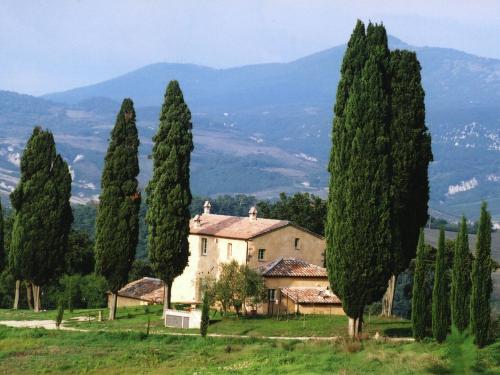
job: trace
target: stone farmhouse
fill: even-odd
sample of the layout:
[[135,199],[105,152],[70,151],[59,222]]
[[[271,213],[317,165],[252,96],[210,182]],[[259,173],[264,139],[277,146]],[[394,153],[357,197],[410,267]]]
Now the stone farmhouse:
[[[269,302],[259,308],[260,313],[273,313],[279,308],[294,312],[298,305],[304,305],[303,310],[309,312],[306,294],[311,302],[314,293],[322,296],[316,304],[315,313],[320,313],[319,306],[324,306],[323,312],[339,307],[340,302],[337,297],[333,298],[328,290],[328,280],[323,266],[325,253],[325,238],[284,220],[258,218],[256,207],[251,207],[248,217],[240,217],[210,214],[211,204],[206,201],[203,214],[196,215],[190,222],[190,234],[189,238],[190,252],[189,263],[182,275],[176,278],[172,286],[172,302],[196,304],[201,302],[202,296],[201,288],[202,280],[207,276],[217,278],[221,264],[235,260],[240,264],[245,264],[254,269],[260,269],[264,276]],[[314,278],[301,274],[279,277],[264,273],[282,262],[289,264],[294,261],[307,271],[313,269],[320,273]],[[309,287],[308,291],[302,291],[297,301],[298,289],[293,289],[293,294],[285,288]],[[286,301],[281,297],[290,294],[287,305],[281,305]]]

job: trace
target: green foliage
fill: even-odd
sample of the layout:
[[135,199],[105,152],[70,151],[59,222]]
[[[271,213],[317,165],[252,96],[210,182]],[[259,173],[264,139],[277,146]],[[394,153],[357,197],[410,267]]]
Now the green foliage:
[[474,337],[466,330],[460,331],[452,324],[451,333],[446,340],[449,362],[451,365],[451,374],[470,374],[477,371],[474,371],[477,364],[478,353],[476,348],[474,345]]
[[6,255],[4,241],[4,223],[3,212],[1,202],[0,203],[0,271],[1,273],[4,269],[6,265]]
[[64,261],[68,243],[68,235],[73,219],[69,201],[71,194],[71,178],[67,164],[56,152],[53,134],[36,126],[27,144],[21,160],[21,176],[19,184],[11,195],[11,200],[15,213],[9,253],[9,262],[10,270],[16,278],[28,280],[37,285],[44,285],[59,276],[64,268]]
[[449,305],[448,278],[446,266],[446,258],[445,239],[444,228],[441,228],[440,233],[436,258],[436,263],[434,277],[434,285],[432,297],[432,330],[434,338],[439,342],[443,342],[446,338],[449,327]]
[[[64,305],[62,302],[58,304],[56,319],[55,318],[56,327],[59,328],[63,320],[64,310]],[[71,309],[70,312],[72,312]]]
[[67,307],[70,312],[73,312],[74,307],[80,303],[78,303],[81,299],[80,290],[80,286],[82,277],[77,274],[73,275],[65,275],[60,278],[59,283],[62,288],[62,296],[61,300],[59,304]]
[[327,264],[331,286],[343,303],[343,308],[347,315],[355,319],[361,317],[365,306],[380,299],[384,293],[392,270],[391,231],[390,131],[389,124],[390,103],[389,98],[389,53],[385,28],[381,25],[369,24],[365,35],[364,26],[359,20],[347,47],[342,66],[342,76],[338,86],[332,137],[333,145],[329,166],[330,182],[326,230],[327,244]]
[[416,340],[421,340],[425,337],[426,327],[426,313],[427,307],[425,295],[425,258],[425,242],[423,229],[421,229],[419,239],[416,256],[415,267],[413,282],[412,307],[412,323],[413,335]]
[[280,193],[279,200],[275,202],[271,201],[259,201],[257,207],[260,217],[284,220],[288,220],[295,224],[320,235],[324,235],[324,226],[327,208],[326,201],[317,196],[307,193],[297,193],[288,197],[285,193]]
[[470,302],[470,325],[472,334],[475,336],[475,341],[478,346],[482,347],[488,343],[491,320],[490,296],[492,291],[492,281],[491,276],[492,270],[491,247],[491,216],[487,209],[487,204],[483,202],[481,209],[477,239],[476,250],[472,268],[472,284]]
[[216,214],[236,216],[247,216],[250,207],[255,206],[257,201],[256,197],[242,194],[237,194],[233,196],[229,195],[221,195],[214,197],[193,196],[192,202],[190,206],[190,212],[192,216],[202,213],[204,202],[208,200],[211,204],[211,212]]
[[72,229],[69,234],[68,243],[68,250],[65,256],[65,273],[70,275],[77,274],[85,275],[93,272],[94,268],[94,244],[90,239],[86,232]]
[[151,265],[148,261],[140,259],[135,259],[132,265],[131,269],[129,273],[129,282],[132,281],[140,279],[144,277],[154,277],[154,272],[152,269]]
[[460,228],[454,249],[452,275],[451,292],[451,315],[452,325],[460,332],[464,332],[469,324],[470,298],[471,286],[471,270],[470,255],[467,228],[467,223],[465,217],[462,217]]
[[206,337],[210,321],[209,314],[209,298],[206,293],[203,296],[202,312],[201,319],[200,334],[202,337]]
[[79,231],[84,231],[92,241],[95,237],[95,223],[97,211],[97,206],[93,203],[87,203],[89,204],[82,205],[78,204],[73,206],[73,214],[74,218],[73,229]]
[[80,291],[81,301],[84,307],[91,308],[99,308],[107,306],[107,299],[106,294],[107,288],[107,284],[106,280],[102,277],[94,274],[90,274],[82,277],[79,285]]
[[258,272],[250,268],[246,265],[240,265],[234,260],[228,263],[223,263],[220,267],[220,271],[219,278],[215,281],[209,279],[205,279],[202,288],[206,290],[205,294],[221,303],[225,315],[232,306],[238,315],[242,307],[245,303],[249,303],[253,306],[264,300],[265,294],[265,290],[263,278]]
[[147,199],[148,209],[146,219],[148,226],[148,244],[149,258],[156,275],[165,282],[168,288],[167,304],[170,305],[170,291],[173,280],[182,273],[187,264],[189,255],[189,245],[188,241],[190,213],[189,208],[192,198],[190,190],[190,161],[193,148],[191,114],[177,81],[171,81],[167,88],[160,116],[160,122],[157,133],[153,138],[153,175],[147,187]]
[[425,225],[428,219],[429,184],[428,167],[433,158],[431,147],[431,138],[425,123],[424,91],[421,84],[420,65],[415,52],[397,50],[391,52],[390,61],[391,91],[391,121],[390,132],[391,144],[393,207],[392,217],[394,256],[394,265],[393,274],[398,275],[407,268],[410,262],[415,256],[419,234],[419,229]]
[[96,225],[95,256],[96,272],[105,277],[112,292],[119,290],[127,281],[130,268],[135,255],[138,238],[138,217],[141,198],[138,188],[138,182],[137,177],[139,173],[138,153],[139,141],[136,125],[136,117],[132,100],[124,99],[114,127],[111,134],[111,138],[108,148],[102,173],[100,203],[97,214]]

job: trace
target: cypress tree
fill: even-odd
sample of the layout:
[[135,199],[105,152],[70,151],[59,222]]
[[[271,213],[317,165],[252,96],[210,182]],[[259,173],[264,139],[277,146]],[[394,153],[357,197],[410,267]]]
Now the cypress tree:
[[188,262],[189,252],[189,245],[188,241],[190,216],[189,207],[192,199],[189,181],[190,159],[193,148],[191,114],[177,81],[171,81],[167,88],[160,116],[160,121],[157,133],[153,138],[153,176],[147,187],[147,197],[148,209],[146,218],[148,226],[148,247],[150,262],[155,273],[165,284],[164,306],[171,308],[171,289],[174,279],[182,273]]
[[[340,118],[333,121],[333,145],[329,168],[331,175],[326,232],[327,236],[327,267],[332,288],[341,298],[344,310],[349,318],[349,334],[356,337],[361,327],[363,310],[366,305],[380,299],[385,292],[392,268],[391,239],[391,207],[389,123],[390,114],[388,65],[390,58],[384,26],[369,24],[365,38],[362,25],[359,21],[348,45],[360,50],[346,52],[343,64],[351,64],[351,69],[346,69],[347,73],[341,80],[337,94],[340,104],[335,106],[335,114],[339,110]],[[360,71],[356,71],[356,63],[370,52]],[[343,104],[343,92],[345,84],[350,84],[347,101]],[[355,55],[354,61],[345,61]]]
[[202,312],[201,319],[200,333],[202,337],[206,337],[207,331],[208,331],[209,321],[209,299],[206,292],[205,292],[203,296]]
[[448,316],[449,318],[449,307],[448,280],[446,270],[446,258],[445,237],[444,228],[441,226],[439,237],[438,247],[436,256],[436,260],[434,278],[434,284],[432,298],[432,330],[434,338],[439,342],[443,342],[445,340],[449,326]]
[[139,220],[139,209],[141,200],[137,177],[139,173],[138,153],[139,141],[136,125],[136,116],[132,100],[127,98],[123,100],[121,108],[117,116],[116,123],[112,131],[102,173],[100,201],[96,221],[96,238],[95,242],[96,272],[105,277],[112,295],[112,301],[109,313],[109,320],[115,319],[116,311],[117,291],[128,281],[128,274],[134,260],[138,240]]
[[40,296],[40,286],[52,281],[60,275],[64,266],[64,256],[67,249],[67,240],[69,231],[73,218],[69,202],[71,191],[71,178],[66,162],[57,154],[53,136],[51,132],[35,127],[21,159],[21,177],[18,185],[10,197],[15,213],[9,257],[9,265],[15,274],[16,278],[23,278],[32,284],[35,311],[39,311],[41,307]]
[[413,336],[418,341],[425,337],[426,325],[425,319],[426,311],[425,282],[425,241],[423,228],[420,232],[415,264],[415,270],[413,280],[412,307],[412,313],[411,317],[412,321]]
[[491,215],[487,210],[487,206],[485,202],[482,202],[481,211],[477,236],[476,252],[472,268],[472,287],[470,301],[470,314],[471,332],[475,337],[475,341],[478,346],[482,347],[487,344],[489,338],[490,322],[491,316],[490,297],[492,290],[492,283],[491,274],[492,270],[491,247]]
[[470,256],[467,229],[466,217],[462,217],[458,235],[456,240],[454,249],[452,273],[451,294],[451,314],[452,324],[457,328],[459,332],[463,332],[468,327],[469,321],[470,300],[471,280],[471,273]]
[[391,51],[390,64],[391,88],[391,111],[390,134],[391,142],[393,209],[392,217],[394,264],[392,282],[384,299],[385,310],[382,315],[391,315],[393,297],[396,277],[408,267],[410,262],[415,256],[419,234],[419,229],[424,226],[428,219],[429,182],[428,177],[428,165],[433,160],[430,135],[425,124],[425,115],[424,92],[421,82],[420,65],[414,52],[402,50]]

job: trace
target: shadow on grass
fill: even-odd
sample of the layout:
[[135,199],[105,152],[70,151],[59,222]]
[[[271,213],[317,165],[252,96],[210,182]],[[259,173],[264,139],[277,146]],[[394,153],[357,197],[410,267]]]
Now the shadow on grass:
[[387,328],[383,330],[384,334],[389,337],[411,337],[412,335],[412,331],[411,327],[397,327],[395,328]]
[[446,367],[438,364],[436,364],[427,368],[426,371],[431,374],[452,374],[452,371]]

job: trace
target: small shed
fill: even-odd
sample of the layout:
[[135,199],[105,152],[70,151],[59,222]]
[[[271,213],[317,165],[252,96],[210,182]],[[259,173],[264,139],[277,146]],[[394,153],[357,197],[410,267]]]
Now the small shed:
[[[148,277],[143,277],[143,278],[130,282],[118,291],[117,305],[118,307],[131,306],[144,305],[163,304],[164,292],[164,283],[159,279]],[[108,307],[110,306],[111,298],[111,293],[108,291]]]

